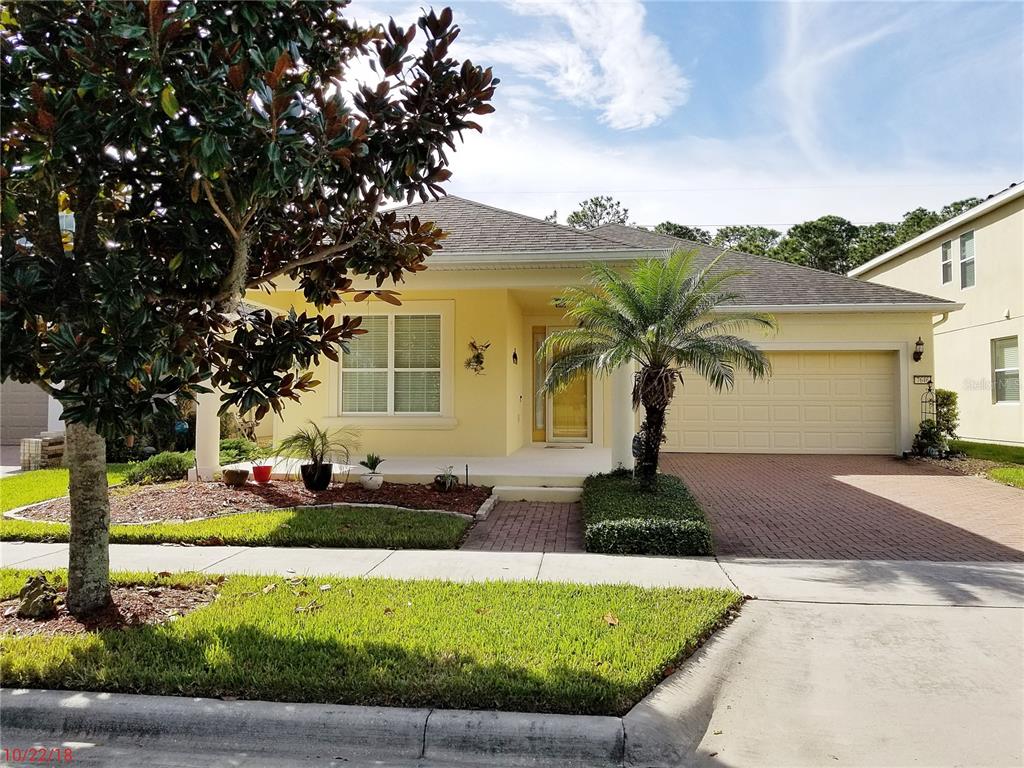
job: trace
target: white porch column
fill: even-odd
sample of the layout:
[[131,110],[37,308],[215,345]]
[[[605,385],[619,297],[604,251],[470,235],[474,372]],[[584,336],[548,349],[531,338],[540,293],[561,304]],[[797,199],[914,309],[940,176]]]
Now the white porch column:
[[196,421],[196,461],[198,469],[198,480],[208,481],[214,479],[215,474],[220,471],[219,458],[220,420],[218,413],[219,405],[219,393],[215,391],[210,393],[201,393],[197,395]]
[[633,366],[631,363],[618,368],[612,375],[611,389],[612,407],[611,444],[613,468],[620,466],[630,470],[635,466],[632,454],[632,440],[635,430],[635,418],[632,406]]

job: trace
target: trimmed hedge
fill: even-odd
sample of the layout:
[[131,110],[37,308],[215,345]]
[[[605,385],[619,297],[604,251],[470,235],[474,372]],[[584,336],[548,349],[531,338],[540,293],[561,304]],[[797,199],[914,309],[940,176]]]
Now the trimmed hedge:
[[132,484],[157,483],[185,479],[189,470],[194,466],[194,452],[161,452],[140,463],[134,463],[130,465],[125,475],[125,483]]
[[583,509],[586,551],[616,554],[645,554],[686,556],[709,555],[714,552],[710,529],[698,504],[681,480],[671,475],[659,475],[656,490],[652,493],[642,492],[633,483],[631,473],[623,469],[609,473],[590,476],[584,483],[581,501]]

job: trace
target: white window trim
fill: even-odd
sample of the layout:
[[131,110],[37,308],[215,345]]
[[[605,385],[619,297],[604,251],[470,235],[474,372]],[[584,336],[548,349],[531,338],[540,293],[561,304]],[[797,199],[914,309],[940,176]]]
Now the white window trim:
[[[946,240],[940,246],[940,279],[942,285],[953,283],[952,240]],[[949,279],[945,279],[945,271],[948,264],[949,270]]]
[[[388,412],[342,412],[342,391],[344,371],[340,362],[331,364],[329,382],[331,397],[328,417],[331,425],[391,429],[413,428],[422,429],[450,429],[458,425],[454,415],[454,301],[408,301],[397,307],[378,302],[352,306],[350,312],[338,314],[388,317]],[[393,343],[394,317],[398,315],[439,315],[441,328],[440,383],[440,412],[415,413],[394,411],[394,348]],[[432,368],[400,370],[438,370]],[[385,370],[381,369],[348,369],[353,370]]]
[[[959,284],[961,290],[969,290],[977,285],[977,264],[976,260],[977,248],[977,243],[975,235],[975,230],[969,230],[960,234],[957,238],[959,258],[958,262],[959,274]],[[974,282],[969,286],[963,285],[963,265],[970,262],[974,267]],[[963,237],[967,235],[971,235],[971,240],[974,244],[974,254],[968,259],[964,259],[963,248]]]
[[[1021,404],[1020,397],[1016,400],[998,400],[997,374],[1016,372],[1018,376],[1018,383],[1020,378],[1019,351],[1019,337],[1011,336],[1006,336],[992,339],[990,348],[992,372],[992,392],[993,404],[998,405],[1008,405],[1012,406]],[[1014,339],[1017,341],[1018,356],[1018,363],[1017,367],[995,368],[995,350],[998,342],[1004,341]]]

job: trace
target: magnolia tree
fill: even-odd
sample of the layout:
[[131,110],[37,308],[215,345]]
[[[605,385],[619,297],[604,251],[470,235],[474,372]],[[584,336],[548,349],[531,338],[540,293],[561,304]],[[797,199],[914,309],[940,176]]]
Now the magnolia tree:
[[[37,383],[62,403],[66,425],[71,507],[68,609],[79,615],[108,605],[108,503],[105,470],[105,440],[123,438],[212,384],[222,390],[222,405],[261,416],[317,385],[309,373],[295,374],[325,357],[333,360],[359,330],[359,318],[320,311],[339,303],[359,275],[375,281],[379,298],[397,304],[396,292],[384,286],[424,268],[424,260],[445,235],[430,223],[379,210],[385,201],[436,198],[450,175],[448,154],[463,131],[480,129],[473,116],[487,114],[496,83],[491,71],[451,57],[448,50],[459,33],[450,10],[424,12],[413,26],[360,26],[344,16],[346,2],[93,2],[12,2],[0,12],[2,39],[2,285],[0,289],[2,378]],[[282,278],[292,280],[316,313],[237,313],[246,289],[269,289]],[[357,61],[369,82],[357,84],[350,75]]]

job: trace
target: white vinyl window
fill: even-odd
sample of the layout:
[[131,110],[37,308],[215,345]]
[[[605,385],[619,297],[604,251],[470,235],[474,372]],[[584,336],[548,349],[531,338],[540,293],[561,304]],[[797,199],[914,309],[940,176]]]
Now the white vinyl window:
[[941,272],[943,285],[952,281],[952,240],[942,243],[941,250]]
[[361,327],[368,333],[355,337],[350,343],[350,351],[342,356],[341,409],[344,414],[440,414],[441,407],[441,316],[428,314],[412,315],[414,314],[364,316]]
[[1020,402],[1020,377],[1018,337],[1014,336],[992,340],[993,398],[996,403],[1009,403]]
[[960,250],[960,282],[961,288],[967,288],[975,286],[975,265],[974,232],[967,232],[960,236],[959,240]]

